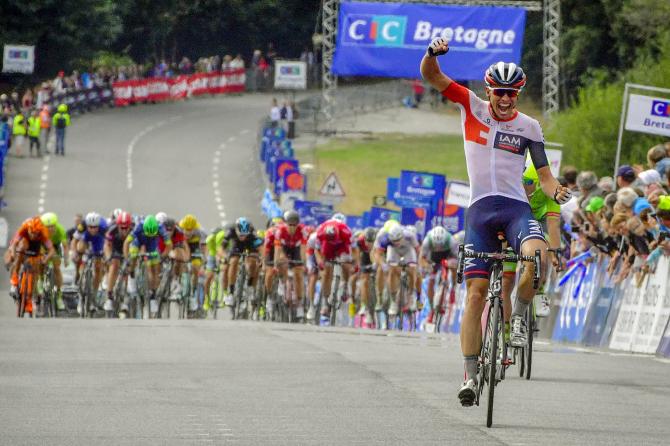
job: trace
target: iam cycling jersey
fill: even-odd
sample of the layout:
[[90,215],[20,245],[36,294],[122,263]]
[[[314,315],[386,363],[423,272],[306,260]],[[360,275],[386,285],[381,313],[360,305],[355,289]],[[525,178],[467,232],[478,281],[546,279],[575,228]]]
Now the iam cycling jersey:
[[[332,261],[337,259],[346,260],[344,257],[349,256],[351,252],[352,238],[352,232],[346,224],[335,220],[329,220],[320,225],[317,229],[316,234],[317,248],[323,256],[326,261]],[[329,226],[334,226],[336,229],[336,237],[332,240],[327,240],[326,231]]]
[[548,165],[544,151],[544,139],[540,125],[536,120],[522,113],[515,112],[513,117],[504,121],[498,120],[492,116],[489,102],[481,99],[468,89],[453,81],[443,93],[444,96],[458,105],[460,109],[466,160],[471,192],[470,206],[483,198],[490,196],[501,196],[528,203],[527,197],[519,180],[525,168],[526,151],[530,150],[531,156],[536,167],[540,168]]
[[98,230],[95,234],[92,234],[84,224],[81,231],[79,229],[72,235],[75,240],[83,241],[89,245],[92,254],[97,256],[102,254],[105,239],[105,235],[109,227],[107,221],[103,218],[101,218]]

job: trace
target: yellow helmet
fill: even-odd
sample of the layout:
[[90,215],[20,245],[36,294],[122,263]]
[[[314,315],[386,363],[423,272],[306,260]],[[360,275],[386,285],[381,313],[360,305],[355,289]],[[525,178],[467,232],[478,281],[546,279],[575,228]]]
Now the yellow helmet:
[[186,214],[180,222],[179,225],[183,230],[187,231],[191,231],[195,229],[200,228],[199,222],[197,221],[196,217],[191,214]]

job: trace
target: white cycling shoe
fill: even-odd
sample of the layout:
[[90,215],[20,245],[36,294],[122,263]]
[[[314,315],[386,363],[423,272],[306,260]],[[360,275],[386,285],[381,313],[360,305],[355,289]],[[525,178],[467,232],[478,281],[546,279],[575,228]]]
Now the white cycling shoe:
[[399,308],[397,303],[394,301],[390,303],[388,312],[389,316],[396,316],[398,313]]
[[525,318],[519,315],[512,315],[510,326],[510,346],[518,348],[526,346],[528,340],[526,323]]
[[537,317],[547,317],[550,315],[551,307],[550,300],[550,296],[543,294],[539,294],[535,296],[535,312]]
[[312,305],[310,305],[306,316],[307,320],[312,321],[314,320],[316,311],[315,312],[315,307]]
[[475,403],[476,397],[476,392],[477,384],[474,379],[470,379],[465,381],[459,390],[458,395],[460,402],[463,407],[471,407]]
[[106,311],[110,312],[114,310],[114,303],[113,299],[107,298],[103,306],[104,311]]

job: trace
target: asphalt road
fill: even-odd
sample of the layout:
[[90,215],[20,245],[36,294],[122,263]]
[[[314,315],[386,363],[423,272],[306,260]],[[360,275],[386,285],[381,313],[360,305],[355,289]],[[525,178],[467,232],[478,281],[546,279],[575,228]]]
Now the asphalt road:
[[224,321],[6,320],[0,325],[0,428],[3,444],[109,445],[256,444],[568,444],[591,445],[666,444],[670,437],[668,364],[651,358],[586,353],[543,344],[535,359],[535,378],[528,382],[511,374],[497,389],[494,428],[485,428],[485,407],[464,409],[457,403],[456,392],[462,372],[456,336],[383,336],[346,330],[323,331],[309,327]]
[[[520,380],[512,369],[496,393],[494,428],[485,428],[485,408],[460,408],[455,395],[463,375],[458,338],[453,335],[390,335],[360,331],[226,321],[17,320],[5,291],[0,296],[0,441],[1,445],[260,444],[603,444],[667,444],[670,434],[670,364],[652,357],[589,351],[543,342],[537,343],[533,381]],[[261,224],[258,204],[264,184],[255,159],[255,128],[270,103],[267,95],[200,100],[95,113],[76,120],[68,135],[66,158],[10,160],[5,212],[12,228],[40,208],[57,211],[63,220],[92,209],[107,213],[117,206],[140,212],[196,213],[207,228],[244,213]]]

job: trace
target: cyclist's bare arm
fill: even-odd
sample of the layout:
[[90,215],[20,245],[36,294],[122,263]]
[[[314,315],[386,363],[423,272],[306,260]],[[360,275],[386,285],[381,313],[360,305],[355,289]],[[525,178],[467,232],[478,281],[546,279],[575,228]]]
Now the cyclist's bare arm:
[[547,227],[549,247],[552,249],[556,249],[560,248],[560,217],[556,216],[547,216]]
[[437,60],[437,56],[448,53],[448,42],[442,38],[436,38],[430,44],[427,52],[422,59],[420,69],[422,77],[431,84],[431,86],[441,93],[443,91],[454,81],[441,71],[439,64]]
[[[541,188],[546,195],[560,204],[565,204],[573,196],[569,188],[561,186],[557,179],[552,174],[549,166],[545,164],[543,167],[537,169],[537,172]],[[533,153],[534,148],[531,145],[531,158],[533,158],[533,162],[536,163],[535,157],[535,153]],[[542,152],[544,152],[544,148],[542,144]],[[546,161],[546,155],[544,155],[545,159]]]

